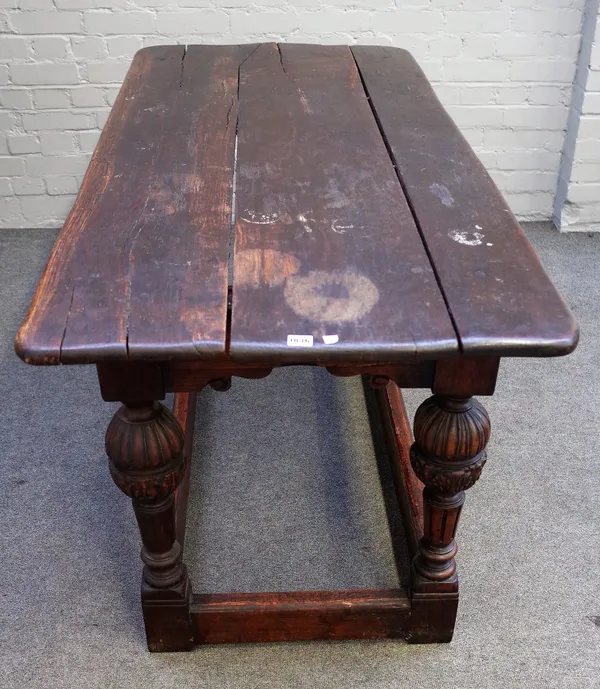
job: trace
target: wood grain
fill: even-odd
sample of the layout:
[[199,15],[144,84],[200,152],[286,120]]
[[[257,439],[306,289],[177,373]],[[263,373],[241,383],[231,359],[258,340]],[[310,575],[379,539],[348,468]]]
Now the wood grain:
[[578,328],[570,312],[546,275],[534,251],[489,175],[440,103],[420,67],[408,52],[393,48],[357,46],[352,51],[368,94],[434,265],[465,354],[516,356],[550,356],[568,354],[577,344]]
[[238,66],[252,50],[252,46],[207,47],[160,46],[142,50],[135,57],[90,164],[79,195],[56,244],[26,320],[18,336],[15,349],[29,363],[84,363],[115,359],[142,359],[205,358],[224,354],[226,338],[228,254],[236,120]]
[[195,642],[201,644],[314,640],[319,639],[394,638],[404,636],[410,614],[410,601],[405,591],[400,589],[382,590],[330,591],[315,591],[276,593],[214,594],[194,595],[192,605],[192,616],[195,628]]
[[[278,361],[411,360],[450,355],[458,351],[455,334],[420,238],[366,98],[349,48],[264,44],[240,68],[240,90],[231,355],[233,359]],[[287,336],[291,334],[313,336],[313,347],[288,347]],[[322,336],[333,336],[335,343],[325,344]]]
[[[574,349],[579,330],[495,186],[439,102],[417,64],[405,50],[265,44],[257,46],[158,46],[137,52],[94,154],[78,197],[55,246],[15,345],[17,353],[28,363],[41,364],[143,361],[233,361],[244,365],[402,363],[466,356],[562,355]],[[288,335],[309,336],[314,346],[288,347]],[[228,308],[228,261],[233,260],[232,313]],[[235,251],[230,257],[230,228],[235,219]],[[237,182],[237,203],[232,213],[232,200]]]
[[174,492],[175,502],[176,536],[183,552],[185,541],[187,509],[189,498],[193,444],[197,398],[196,392],[174,394],[173,413],[184,431],[184,437],[183,453],[185,458],[185,471],[181,482]]
[[476,399],[434,395],[426,400],[418,407],[414,421],[414,442],[410,450],[411,465],[415,473],[425,486],[423,493],[424,529],[417,556],[413,562],[412,590],[424,593],[440,593],[456,591],[458,584],[455,559],[457,548],[455,537],[466,491],[474,485],[479,478],[487,458],[486,448],[491,432],[491,422],[485,409]]
[[500,361],[500,357],[486,357],[480,356],[471,358],[461,358],[436,362],[434,379],[431,387],[434,394],[462,397],[469,397],[477,395],[494,395]]

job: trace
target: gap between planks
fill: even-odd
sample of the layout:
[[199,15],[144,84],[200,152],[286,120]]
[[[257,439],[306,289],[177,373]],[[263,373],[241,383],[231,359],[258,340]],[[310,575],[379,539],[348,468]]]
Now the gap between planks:
[[460,354],[462,355],[463,351],[463,346],[458,327],[451,308],[439,274],[428,245],[417,214],[401,174],[394,154],[374,104],[370,96],[369,91],[357,60],[353,52],[351,47],[348,48],[360,79],[364,92],[365,96],[370,107],[383,142],[406,200],[417,229],[430,264],[455,333]]
[[[352,59],[360,79],[363,90],[389,158],[406,200],[434,275],[452,325],[457,341],[459,352],[463,353],[463,346],[457,324],[453,314],[439,274],[434,262],[418,217],[403,179],[393,152],[369,92],[358,63],[352,49],[348,47]],[[235,231],[237,218],[236,212],[237,171],[240,107],[240,87],[241,69],[262,44],[258,44],[239,64],[236,96],[237,104],[235,131],[230,220],[228,243],[228,277],[225,352],[230,354],[232,318],[232,302],[234,275]],[[282,70],[287,75],[279,42],[276,44]],[[187,49],[187,44],[182,57],[182,77],[183,75],[183,65]],[[227,113],[228,124],[231,109]]]
[[[233,167],[230,221],[228,243],[228,276],[226,330],[225,339],[225,350],[226,354],[230,354],[232,313],[232,304],[234,268],[235,232],[236,220],[236,198],[237,176],[238,140],[240,105],[240,86],[241,70],[243,66],[254,54],[262,44],[257,44],[254,48],[238,65],[237,76],[236,105],[237,103],[235,130]],[[231,106],[227,114],[227,125],[229,125],[229,119],[231,111]]]
[[234,155],[232,183],[231,210],[228,243],[228,272],[227,295],[226,329],[225,336],[225,352],[229,355],[231,340],[232,317],[233,276],[234,262],[235,233],[236,217],[236,195],[237,173],[238,130],[239,120],[239,72],[238,75],[238,89],[236,123],[234,147]]

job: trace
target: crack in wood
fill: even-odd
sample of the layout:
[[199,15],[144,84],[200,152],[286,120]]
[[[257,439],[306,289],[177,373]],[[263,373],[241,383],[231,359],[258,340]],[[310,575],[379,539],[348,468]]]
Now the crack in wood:
[[181,66],[179,84],[179,88],[181,88],[183,82],[184,64],[187,53],[188,46],[185,43],[181,60]]
[[257,44],[253,49],[240,63],[238,67],[237,95],[238,103],[238,107],[239,105],[240,83],[241,69],[246,62],[251,58],[261,45],[262,44]]
[[243,66],[254,54],[262,44],[257,44],[245,58],[238,64],[237,77],[236,102],[233,98],[230,107],[227,113],[227,119],[226,132],[229,127],[230,121],[230,112],[237,101],[234,148],[234,155],[232,176],[231,207],[228,246],[228,292],[226,326],[225,339],[225,351],[229,353],[231,336],[231,324],[232,308],[231,308],[233,288],[233,271],[236,217],[236,207],[237,159],[240,104],[240,91],[241,71]]
[[64,342],[71,313],[74,300],[74,296],[76,285],[77,284],[73,284],[69,305],[67,312],[61,340],[59,347],[59,361],[63,360],[62,359],[62,351]]
[[[131,310],[131,293],[133,265],[133,253],[136,242],[144,226],[143,220],[131,242],[128,258],[128,262],[126,280],[126,302],[124,318],[125,324],[125,345],[127,359],[130,355],[129,348],[129,330]],[[138,221],[141,221],[149,199],[148,197],[140,213]]]
[[283,71],[287,78],[287,71],[284,64],[283,57],[281,50],[280,44],[278,42],[276,45],[279,57],[280,64]]

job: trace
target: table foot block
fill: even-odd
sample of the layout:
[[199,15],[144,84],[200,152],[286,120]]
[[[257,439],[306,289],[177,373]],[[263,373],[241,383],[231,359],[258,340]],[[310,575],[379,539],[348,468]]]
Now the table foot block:
[[187,577],[182,584],[176,587],[162,591],[153,589],[142,583],[142,608],[147,638],[148,648],[151,652],[171,652],[192,650],[195,642],[192,621],[190,614],[190,604],[192,596],[190,583]]
[[298,641],[388,638],[405,638],[409,631],[411,604],[406,592],[401,589],[384,590],[314,591],[275,593],[246,593],[193,595],[191,611],[197,644]]
[[458,592],[445,594],[425,594],[413,593],[411,600],[411,620],[406,640],[410,644],[435,643],[444,643],[452,641],[459,599]]

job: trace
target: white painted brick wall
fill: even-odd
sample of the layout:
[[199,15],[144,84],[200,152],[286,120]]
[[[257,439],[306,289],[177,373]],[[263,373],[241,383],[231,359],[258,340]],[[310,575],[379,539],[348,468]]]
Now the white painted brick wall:
[[556,209],[556,224],[564,231],[600,231],[600,14],[599,1],[595,0],[587,10],[594,12],[593,23],[589,27],[589,56],[580,67],[579,83],[574,87],[580,89],[580,99],[573,102],[578,109],[578,123],[572,135],[576,137],[570,150],[565,150],[562,169],[564,179],[560,179],[564,188],[564,199],[559,199],[563,206]]
[[[400,46],[411,50],[434,83],[437,92],[505,194],[514,211],[524,219],[546,219],[551,215],[578,51],[584,0],[268,0],[249,5],[247,0],[0,0],[0,121],[0,227],[58,226],[68,212],[98,136],[134,52],[141,47],[163,43],[237,43],[269,40],[334,43],[365,43]],[[589,128],[599,122],[600,72],[597,97],[589,101]],[[577,173],[586,178],[594,173],[586,168]],[[581,195],[589,183],[582,178]]]

